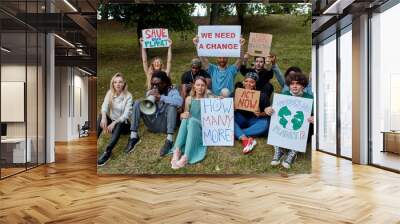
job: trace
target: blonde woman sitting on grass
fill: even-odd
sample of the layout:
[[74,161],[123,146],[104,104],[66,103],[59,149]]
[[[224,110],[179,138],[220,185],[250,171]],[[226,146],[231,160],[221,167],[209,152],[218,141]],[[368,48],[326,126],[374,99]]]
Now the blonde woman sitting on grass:
[[201,76],[197,76],[194,81],[194,83],[190,95],[186,98],[185,105],[185,110],[180,116],[182,120],[176,140],[174,145],[171,150],[173,150],[173,154],[171,162],[172,169],[178,169],[183,167],[187,164],[193,164],[203,160],[206,154],[207,148],[206,146],[203,146],[202,138],[201,113],[200,99],[208,97],[207,90],[207,83],[205,78]]
[[130,130],[129,118],[132,112],[132,95],[128,90],[128,86],[122,74],[117,72],[112,78],[110,84],[110,88],[107,93],[104,99],[101,109],[101,114],[97,121],[97,139],[103,131],[106,133],[111,133],[112,136],[108,144],[105,149],[104,153],[99,157],[97,164],[102,167],[108,161],[111,156],[113,149],[117,143],[121,134],[128,134]]

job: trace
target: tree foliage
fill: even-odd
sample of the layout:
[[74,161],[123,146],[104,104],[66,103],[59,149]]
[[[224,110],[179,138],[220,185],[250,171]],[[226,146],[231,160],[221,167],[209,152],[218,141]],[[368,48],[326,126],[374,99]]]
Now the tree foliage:
[[141,35],[141,29],[160,27],[175,31],[190,30],[194,29],[194,25],[191,19],[191,15],[195,8],[193,4],[188,4],[184,3],[182,4],[157,4],[159,5],[151,4],[102,4],[99,8],[99,13],[103,20],[113,19],[122,23],[130,27],[136,27],[138,36],[139,38]]
[[275,3],[271,4],[255,3],[231,3],[227,4],[220,4],[219,14],[222,16],[243,15],[258,15],[281,14],[307,14],[308,10],[307,9],[308,5],[303,4],[291,3]]

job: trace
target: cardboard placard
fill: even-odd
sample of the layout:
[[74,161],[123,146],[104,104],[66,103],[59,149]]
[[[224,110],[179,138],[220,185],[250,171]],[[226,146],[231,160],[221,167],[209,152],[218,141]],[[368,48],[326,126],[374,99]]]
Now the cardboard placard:
[[249,90],[241,88],[237,88],[235,91],[235,109],[237,109],[254,112],[259,111],[260,91],[254,90]]
[[240,52],[241,48],[240,44],[241,26],[225,25],[227,26],[198,26],[198,35],[199,41],[197,47],[198,56],[223,57],[240,57]]
[[203,145],[208,146],[234,146],[234,119],[233,98],[226,98],[222,99],[214,98],[205,98],[201,100],[201,111],[202,133]]
[[307,139],[309,128],[309,123],[307,120],[311,114],[313,104],[313,100],[307,98],[291,96],[279,94],[274,94],[272,108],[276,111],[272,114],[267,143],[271,145],[277,146],[301,152],[306,152]]
[[146,29],[142,30],[143,44],[143,48],[152,48],[169,47],[169,43],[168,40],[169,38],[168,33],[168,29],[160,28],[154,28],[152,29]]
[[248,47],[248,53],[252,56],[259,56],[266,57],[269,55],[271,47],[272,39],[272,35],[270,34],[260,33],[256,33],[250,32]]

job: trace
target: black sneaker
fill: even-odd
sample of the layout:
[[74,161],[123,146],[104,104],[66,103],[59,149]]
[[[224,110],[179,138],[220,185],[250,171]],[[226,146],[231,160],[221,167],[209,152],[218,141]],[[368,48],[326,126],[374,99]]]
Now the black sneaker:
[[282,160],[282,166],[287,169],[290,169],[296,157],[297,153],[296,151],[292,150],[287,150],[289,151],[287,157],[283,162]]
[[160,150],[160,155],[161,157],[166,155],[170,150],[173,146],[173,142],[167,139],[166,140],[164,144]]
[[270,164],[272,166],[276,166],[280,164],[280,161],[284,154],[283,150],[280,147],[276,146],[274,148],[274,155],[272,160]]
[[140,138],[138,137],[136,138],[130,138],[128,139],[128,143],[125,149],[125,153],[130,153],[134,151],[136,146],[140,143]]
[[111,153],[106,151],[100,156],[100,157],[97,162],[98,167],[99,166],[102,166],[106,164],[106,163],[109,159],[111,157]]

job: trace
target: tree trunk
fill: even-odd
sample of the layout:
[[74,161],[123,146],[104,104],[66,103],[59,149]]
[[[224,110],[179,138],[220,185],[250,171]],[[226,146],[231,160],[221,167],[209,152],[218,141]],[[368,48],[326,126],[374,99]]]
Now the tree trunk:
[[246,11],[246,6],[248,6],[244,4],[240,4],[236,3],[235,6],[236,7],[237,17],[239,21],[239,23],[241,26],[242,33],[243,33],[245,28],[244,25],[245,27],[245,22],[244,18]]
[[210,25],[214,25],[218,23],[218,17],[220,6],[219,4],[211,4],[210,22],[209,26]]
[[138,55],[141,55],[140,40],[140,39],[142,36],[142,29],[146,28],[144,26],[144,25],[143,21],[142,16],[140,16],[137,23],[137,27],[136,31],[137,35],[137,41],[139,52],[140,54]]
[[101,20],[103,21],[107,21],[109,17],[109,5],[106,3],[102,1],[100,4],[102,5],[100,12]]

